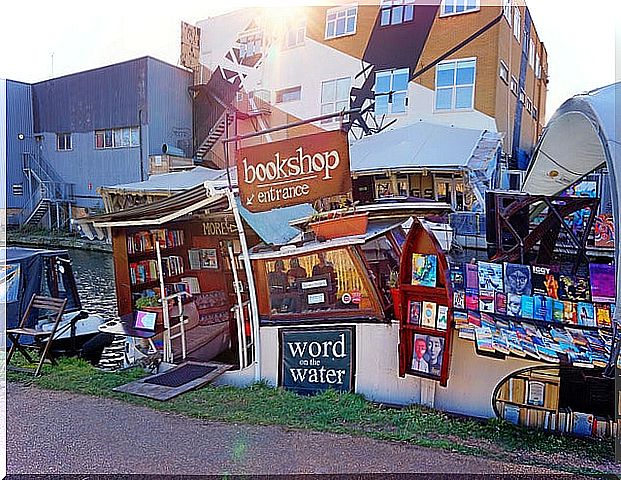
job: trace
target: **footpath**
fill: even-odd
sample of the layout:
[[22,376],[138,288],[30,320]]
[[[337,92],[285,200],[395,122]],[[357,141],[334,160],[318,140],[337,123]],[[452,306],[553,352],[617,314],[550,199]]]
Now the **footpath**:
[[497,461],[427,448],[350,436],[289,430],[280,427],[239,425],[200,420],[164,413],[114,400],[38,389],[9,381],[7,388],[7,474],[83,474],[225,475],[364,474],[378,474],[377,479],[393,473],[404,479],[409,472],[437,473],[430,478],[454,478],[452,474],[462,473],[495,474],[520,474],[520,478],[533,478],[553,474],[555,479],[578,478],[544,468]]

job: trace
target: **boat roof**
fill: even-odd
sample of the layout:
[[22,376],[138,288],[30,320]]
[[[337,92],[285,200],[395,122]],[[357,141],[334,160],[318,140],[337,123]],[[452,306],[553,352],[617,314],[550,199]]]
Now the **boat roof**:
[[5,257],[7,262],[13,261],[17,261],[26,259],[40,255],[50,256],[53,255],[68,255],[68,250],[58,250],[40,249],[20,247],[0,247],[0,251],[1,250]]

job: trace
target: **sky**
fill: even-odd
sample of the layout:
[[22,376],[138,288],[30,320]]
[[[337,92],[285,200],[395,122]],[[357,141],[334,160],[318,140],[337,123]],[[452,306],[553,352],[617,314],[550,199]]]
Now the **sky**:
[[[236,9],[254,5],[269,5],[278,8],[294,4],[314,4],[308,0],[271,1],[243,0],[211,1],[207,0],[141,1],[134,0],[97,2],[66,0],[43,1],[39,0],[21,0],[3,6],[3,21],[0,30],[0,77],[30,83],[123,61],[142,56],[149,55],[174,64],[178,63],[179,53],[180,23],[184,21],[194,24],[200,20]],[[621,0],[605,0],[578,1],[570,0],[527,0],[536,29],[546,47],[549,58],[549,83],[546,117],[550,117],[562,102],[574,95],[621,80]]]

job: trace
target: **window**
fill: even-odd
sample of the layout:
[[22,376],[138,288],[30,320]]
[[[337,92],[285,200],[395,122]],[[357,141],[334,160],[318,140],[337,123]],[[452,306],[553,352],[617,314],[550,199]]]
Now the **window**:
[[[348,108],[349,104],[351,83],[350,77],[343,77],[343,78],[332,80],[322,82],[321,91],[321,115],[339,112]],[[321,123],[331,123],[338,120],[338,117],[331,118],[322,120]]]
[[57,147],[57,151],[65,151],[72,150],[72,142],[71,133],[56,133]]
[[285,37],[285,48],[293,48],[304,44],[306,29],[306,21],[302,19],[291,25],[287,31]]
[[124,128],[100,130],[95,131],[95,148],[98,149],[118,148],[131,147],[136,147],[140,145],[140,140],[139,127],[126,127]]
[[520,88],[519,101],[523,104],[525,103],[525,99],[526,97],[524,88]]
[[535,58],[535,74],[538,79],[542,78],[541,77],[541,67],[540,58],[538,53],[536,53]]
[[436,95],[435,106],[436,110],[449,110],[472,109],[474,102],[474,89],[476,73],[476,59],[470,59],[466,60],[462,60],[443,62],[437,65],[436,70]]
[[518,83],[516,78],[512,75],[511,78],[510,88],[512,93],[517,96],[518,88]]
[[240,60],[246,58],[252,57],[252,56],[260,54],[262,50],[262,40],[263,36],[261,32],[255,32],[240,36],[238,41],[239,45],[239,56]]
[[532,100],[531,102],[530,98],[526,98],[526,104],[525,104],[527,112],[530,113],[532,112]]
[[297,101],[301,99],[301,86],[297,86],[295,87],[289,88],[276,91],[276,103],[284,103],[288,102]]
[[414,0],[382,0],[380,22],[382,26],[399,24],[413,20],[414,14]]
[[268,288],[270,314],[274,316],[286,314],[312,314],[316,317],[323,316],[328,312],[342,311],[354,313],[364,311],[374,310],[375,305],[370,294],[366,279],[361,276],[350,251],[344,248],[327,251],[322,251],[311,254],[266,261],[265,266],[266,281]]
[[403,69],[395,69],[377,72],[375,78],[374,92],[375,96],[375,115],[394,114],[405,113],[407,102],[407,91],[409,80],[409,68]]
[[530,67],[534,69],[535,67],[535,50],[534,43],[531,38],[529,42],[529,55],[528,55]]
[[356,30],[357,10],[357,5],[349,6],[334,8],[327,11],[326,20],[325,39],[335,38],[346,35],[354,34]]
[[533,105],[532,115],[535,120],[538,120],[538,109],[534,106]]
[[450,15],[469,12],[479,10],[479,0],[443,0],[441,11],[441,15]]
[[21,183],[14,183],[16,184],[12,184],[12,194],[15,196],[22,196],[24,192],[23,184]]
[[519,9],[516,5],[514,8],[513,23],[513,33],[518,42],[520,41],[521,27],[521,17]]
[[391,278],[394,279],[398,277],[400,261],[399,254],[399,249],[395,247],[386,234],[385,234],[365,244],[361,247],[366,263],[373,274],[372,279],[381,295],[381,298],[385,306],[393,304],[392,296],[390,290]]
[[503,0],[503,13],[505,17],[509,24],[510,26],[511,24],[511,6],[512,0]]
[[499,75],[502,80],[507,84],[509,83],[509,71],[507,65],[501,59],[499,69]]
[[522,51],[527,54],[528,54],[528,48],[530,39],[529,37],[529,33],[526,29],[526,24],[524,24],[524,29],[522,33],[522,41],[521,43],[522,47]]

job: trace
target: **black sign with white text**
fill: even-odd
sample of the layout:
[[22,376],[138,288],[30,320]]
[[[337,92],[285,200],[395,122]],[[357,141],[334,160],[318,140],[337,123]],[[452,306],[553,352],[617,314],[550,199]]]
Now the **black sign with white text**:
[[330,388],[341,391],[353,391],[353,342],[354,332],[353,328],[339,328],[337,329],[311,329],[281,330],[280,343],[281,356],[280,361],[281,366],[280,385],[298,393],[314,393],[326,390]]

